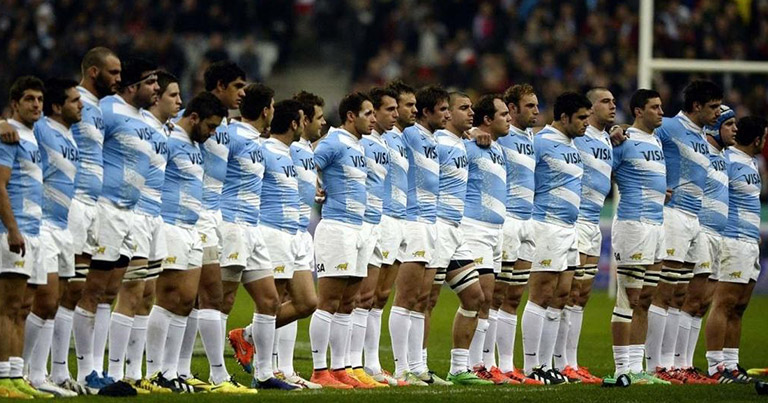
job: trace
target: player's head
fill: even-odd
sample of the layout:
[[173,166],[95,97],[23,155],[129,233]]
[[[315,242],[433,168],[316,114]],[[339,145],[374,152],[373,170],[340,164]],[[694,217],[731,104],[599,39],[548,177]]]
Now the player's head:
[[507,89],[504,93],[503,98],[508,107],[512,120],[512,124],[521,129],[525,129],[535,126],[539,114],[538,99],[531,84],[517,84]]
[[176,76],[168,72],[162,70],[157,72],[157,80],[159,88],[158,94],[159,92],[158,100],[152,108],[152,109],[158,111],[161,117],[167,119],[177,115],[181,108],[182,100],[180,92],[179,81]]
[[227,109],[219,99],[209,92],[203,91],[192,99],[187,105],[185,109],[181,121],[178,123],[185,128],[193,141],[200,143],[204,143],[207,139],[215,133],[216,128],[220,125],[223,118],[227,116]]
[[246,83],[246,72],[235,63],[230,61],[220,61],[211,64],[204,72],[204,79],[205,89],[213,93],[218,96],[228,109],[237,109],[245,95],[244,90]]
[[368,95],[361,92],[354,92],[345,96],[341,101],[339,107],[339,116],[343,126],[346,130],[359,137],[363,135],[370,134],[374,128],[376,123],[376,119],[372,103]]
[[473,120],[474,125],[489,133],[495,138],[501,137],[509,133],[510,123],[509,109],[500,94],[487,94],[480,97],[473,106],[475,113]]
[[398,114],[398,119],[397,124],[401,129],[412,125],[416,122],[416,100],[414,88],[399,80],[391,81],[387,86],[387,88],[392,90],[397,94]]
[[240,104],[239,108],[242,118],[251,121],[262,119],[266,127],[270,126],[273,120],[275,110],[274,105],[274,89],[260,83],[254,83],[246,86],[244,90],[244,96]]
[[322,128],[326,123],[323,108],[325,104],[322,97],[306,91],[301,91],[294,95],[293,99],[302,103],[302,108],[304,112],[305,122],[303,137],[311,142],[316,142],[320,137]]
[[572,92],[565,92],[557,97],[554,104],[554,123],[565,135],[571,138],[582,136],[585,134],[592,105],[588,98],[584,95]]
[[723,148],[731,146],[735,144],[735,136],[738,130],[736,123],[736,118],[734,110],[722,103],[720,107],[721,111],[714,126],[705,126],[704,130],[707,135],[710,136]]
[[271,125],[271,135],[276,136],[288,134],[292,135],[290,142],[298,140],[303,132],[305,123],[303,106],[301,102],[292,99],[288,99],[277,102],[274,106],[274,116]]
[[120,89],[121,81],[121,63],[116,54],[106,47],[96,47],[89,50],[83,58],[81,64],[81,72],[84,84],[89,85],[91,89],[96,91],[95,96],[99,98],[116,93]]
[[444,128],[450,116],[448,109],[448,104],[449,96],[448,92],[438,86],[427,86],[418,90],[416,94],[416,109],[417,107],[416,117],[422,125],[432,132]]
[[122,68],[122,77],[120,93],[126,101],[135,107],[140,108],[149,108],[158,100],[159,87],[157,80],[157,65],[143,58],[128,58],[123,61]]
[[9,93],[9,99],[14,118],[28,127],[31,127],[40,118],[42,114],[44,94],[45,89],[44,84],[39,78],[32,76],[23,76],[16,79],[11,86]]
[[768,132],[768,122],[764,117],[750,116],[740,118],[737,124],[738,130],[735,136],[736,145],[742,146],[752,153],[752,155],[758,155],[763,149],[766,135]]
[[714,125],[720,113],[720,107],[723,97],[723,92],[721,88],[711,81],[705,80],[694,80],[686,86],[683,91],[684,105],[684,111],[689,114],[694,122],[699,126]]
[[661,126],[663,117],[663,113],[660,94],[657,91],[648,89],[639,89],[630,97],[630,110],[636,122],[640,123],[643,128],[652,130]]
[[471,100],[467,94],[457,91],[449,92],[449,108],[450,118],[447,127],[452,128],[460,135],[464,132],[472,128],[475,113],[473,109]]
[[592,103],[591,114],[591,118],[598,126],[605,127],[611,125],[615,122],[616,110],[616,104],[615,99],[611,91],[606,88],[600,87],[596,87],[589,90],[586,94],[588,100]]
[[82,117],[82,110],[83,106],[79,91],[77,89],[77,82],[71,79],[53,78],[45,81],[44,102],[43,111],[46,116],[54,118],[62,123],[67,127],[80,121]]
[[381,134],[392,129],[397,121],[398,117],[398,113],[397,94],[389,88],[375,87],[368,92],[369,99],[370,98],[375,112],[376,120],[376,130]]

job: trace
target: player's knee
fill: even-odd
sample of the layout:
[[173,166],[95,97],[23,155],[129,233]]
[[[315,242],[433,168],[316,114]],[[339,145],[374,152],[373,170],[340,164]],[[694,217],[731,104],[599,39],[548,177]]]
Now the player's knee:
[[485,296],[478,284],[477,287],[471,287],[462,293],[461,304],[464,308],[473,311],[479,311],[485,304]]
[[735,317],[739,318],[743,317],[748,305],[747,303],[739,302],[737,302],[733,307],[733,313]]
[[296,307],[298,314],[302,317],[307,317],[311,315],[317,308],[318,304],[318,299],[313,293],[312,295],[306,296],[300,301],[293,301]]
[[209,309],[220,310],[224,299],[222,290],[208,290],[205,292],[201,292],[198,296],[201,309]]

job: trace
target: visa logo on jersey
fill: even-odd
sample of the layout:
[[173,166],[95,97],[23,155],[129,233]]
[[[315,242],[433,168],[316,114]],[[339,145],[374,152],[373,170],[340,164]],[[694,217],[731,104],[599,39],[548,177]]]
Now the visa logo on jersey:
[[499,154],[492,152],[490,154],[490,158],[492,162],[498,165],[505,165],[505,162],[503,156]]
[[350,157],[353,163],[354,167],[359,168],[365,168],[366,164],[365,157],[360,155],[354,155]]
[[41,154],[39,150],[36,150],[32,151],[28,151],[29,159],[30,157],[31,162],[36,164],[40,163],[41,159]]
[[198,153],[187,153],[188,157],[190,161],[193,165],[199,165],[203,164],[203,158],[202,154]]
[[713,167],[716,171],[725,171],[726,169],[726,165],[724,161],[720,160],[716,160],[711,162]]
[[582,160],[580,154],[576,152],[573,152],[569,153],[562,153],[563,158],[566,163],[571,164],[575,164],[582,163]]
[[134,128],[134,131],[140,139],[145,140],[150,140],[152,136],[151,129],[147,127],[137,127],[139,128]]
[[261,150],[254,150],[256,151],[251,151],[249,152],[249,156],[253,164],[254,163],[259,162],[263,162],[263,156]]
[[708,147],[706,144],[697,142],[691,142],[692,147],[694,151],[703,155],[709,155]]
[[435,146],[423,146],[424,154],[427,158],[432,159],[437,159],[438,157],[437,151]]
[[96,128],[103,131],[105,127],[104,121],[103,118],[95,116],[92,117],[93,124]]
[[306,159],[300,159],[300,161],[302,165],[304,170],[315,170],[316,166],[314,161],[311,157]]
[[388,153],[384,152],[374,152],[374,159],[376,163],[376,164],[381,165],[389,164],[389,157]]
[[230,140],[229,137],[228,132],[224,131],[216,131],[216,132],[214,136],[215,141],[220,145],[228,145]]
[[516,149],[519,154],[528,155],[533,155],[534,153],[533,146],[530,144],[516,144]]
[[641,151],[641,153],[646,161],[664,161],[664,155],[662,151],[660,150],[651,150],[647,151]]
[[468,165],[468,160],[467,156],[461,156],[457,158],[453,158],[453,161],[457,169],[466,168]]
[[760,184],[761,182],[760,178],[758,174],[753,173],[751,174],[746,174],[745,176],[745,180],[747,184],[752,185]]
[[594,158],[606,161],[608,161],[612,160],[612,154],[608,149],[602,148],[593,148],[592,151]]
[[297,176],[295,166],[291,165],[289,166],[283,166],[282,168],[285,175],[290,178],[291,177],[295,177]]
[[79,153],[77,149],[71,147],[63,146],[59,146],[62,156],[66,159],[72,161],[78,161],[79,159]]
[[167,154],[168,152],[167,143],[165,142],[153,142],[153,147],[156,154]]

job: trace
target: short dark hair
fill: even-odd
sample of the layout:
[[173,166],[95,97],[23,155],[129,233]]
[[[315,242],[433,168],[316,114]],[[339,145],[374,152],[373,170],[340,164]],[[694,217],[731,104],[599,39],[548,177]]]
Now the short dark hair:
[[302,103],[302,107],[304,111],[305,116],[310,120],[314,118],[315,112],[315,106],[322,108],[325,104],[323,98],[315,94],[303,90],[293,96],[293,99]]
[[503,101],[502,96],[498,94],[487,94],[480,97],[472,106],[472,108],[475,113],[473,117],[473,125],[477,127],[483,124],[485,116],[493,119],[496,112],[496,108],[494,104],[494,100],[498,99]]
[[225,87],[239,78],[246,79],[246,72],[235,63],[230,61],[219,61],[211,64],[204,72],[204,78],[205,90],[209,91],[213,91],[220,82]]
[[274,89],[260,83],[254,83],[246,86],[244,90],[245,94],[240,105],[239,109],[242,117],[251,120],[258,119],[264,109],[269,107],[274,97]]
[[736,142],[740,145],[749,145],[755,142],[755,140],[764,135],[766,127],[768,127],[768,122],[765,118],[757,116],[748,116],[740,119],[737,124],[738,130],[735,137]]
[[353,112],[356,116],[361,111],[364,101],[371,101],[367,94],[360,92],[354,92],[345,96],[341,101],[339,105],[339,116],[341,120],[342,124],[346,121],[346,116],[348,112]]
[[591,109],[592,104],[585,95],[573,92],[565,92],[558,96],[555,101],[553,109],[554,109],[554,120],[559,120],[561,115],[564,114],[570,118],[573,114],[577,112],[582,108]]
[[292,122],[296,122],[300,124],[302,106],[301,102],[291,99],[289,99],[280,101],[275,104],[275,108],[274,117],[271,124],[271,133],[280,134],[288,132],[289,129]]
[[67,98],[66,91],[72,88],[76,88],[78,84],[75,80],[62,78],[50,78],[45,83],[44,100],[43,111],[46,116],[50,116],[53,115],[53,105],[63,105]]
[[605,91],[610,92],[609,88],[603,87],[593,87],[587,91],[585,95],[589,100],[593,104],[596,99],[597,93],[601,91]]
[[420,89],[416,92],[416,104],[417,110],[416,117],[419,118],[423,117],[423,112],[425,108],[434,112],[434,108],[442,101],[448,101],[450,97],[447,91],[438,86],[428,86]]
[[527,95],[535,94],[534,88],[530,84],[524,83],[522,84],[517,84],[510,87],[504,92],[503,96],[503,100],[507,105],[512,104],[519,107],[519,103],[522,98]]
[[702,106],[707,103],[716,100],[723,100],[723,91],[718,85],[711,81],[707,80],[694,80],[685,87],[683,91],[684,103],[684,111],[688,112],[692,112],[694,103],[698,103]]
[[635,108],[639,108],[643,109],[650,99],[657,98],[661,98],[659,93],[657,91],[650,89],[639,89],[634,92],[630,99],[629,105],[632,116],[636,118]]
[[10,88],[9,93],[9,99],[12,101],[19,101],[23,97],[25,90],[35,90],[45,93],[45,88],[44,83],[38,78],[34,76],[22,76],[15,80]]
[[118,57],[113,51],[105,47],[94,47],[87,52],[83,58],[81,64],[81,70],[83,74],[88,68],[95,66],[99,68],[103,66],[105,61],[107,57],[112,56]]
[[389,82],[385,87],[395,92],[397,96],[396,98],[399,102],[399,97],[406,93],[415,94],[415,89],[399,79]]
[[383,103],[383,98],[386,96],[390,97],[397,101],[398,95],[395,91],[389,88],[381,87],[373,87],[368,93],[369,98],[370,98],[375,110],[381,107]]
[[178,78],[174,75],[166,71],[162,70],[157,72],[157,76],[158,84],[160,88],[159,95],[162,96],[165,92],[170,84],[175,83],[179,83]]
[[197,113],[198,117],[202,120],[206,119],[212,116],[220,116],[223,118],[227,116],[228,110],[220,100],[210,92],[204,91],[193,98],[188,104],[183,114],[183,117],[188,117],[193,113]]
[[457,98],[467,98],[471,100],[471,98],[466,93],[458,91],[453,91],[449,92],[449,108],[452,108]]
[[139,82],[145,78],[143,75],[144,73],[157,70],[157,65],[154,63],[146,59],[138,57],[134,57],[132,58],[128,58],[122,61],[121,81],[121,89],[124,89]]

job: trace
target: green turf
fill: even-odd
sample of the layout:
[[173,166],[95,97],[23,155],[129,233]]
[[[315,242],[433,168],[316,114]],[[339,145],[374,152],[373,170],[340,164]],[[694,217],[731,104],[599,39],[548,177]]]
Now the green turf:
[[[495,387],[399,388],[371,391],[328,391],[262,392],[252,398],[279,401],[359,401],[362,397],[368,402],[407,400],[412,401],[440,401],[445,399],[488,402],[498,398],[544,402],[613,401],[629,402],[638,401],[754,401],[757,397],[753,385],[678,386],[636,386],[624,389],[610,389],[587,385],[564,385],[547,387]],[[613,372],[609,322],[613,303],[604,292],[596,292],[586,308],[579,352],[579,364],[588,367],[595,375],[605,375]],[[744,367],[768,367],[768,355],[759,343],[768,332],[768,320],[764,319],[768,308],[768,296],[755,296],[745,315],[742,337],[741,360]],[[429,349],[429,368],[444,376],[449,368],[450,333],[451,321],[457,305],[456,297],[447,288],[443,293],[434,313]],[[312,367],[308,336],[308,319],[300,321],[294,367],[309,378]],[[164,400],[206,402],[245,399],[241,396],[211,395],[153,395],[141,398],[142,401]],[[242,291],[238,296],[236,307],[229,319],[229,328],[243,326],[250,322],[253,304]],[[384,367],[391,370],[393,365],[387,322],[388,312],[384,312],[381,358]],[[227,347],[227,367],[240,383],[250,384],[250,377],[242,371],[231,356],[231,350]],[[197,372],[200,379],[207,379],[208,366],[204,355],[195,355],[193,362],[193,372]],[[704,333],[702,329],[694,363],[701,368],[706,367],[704,356]],[[519,325],[516,351],[521,351]],[[82,397],[75,400],[103,400],[95,397]],[[521,359],[516,356],[516,365],[521,367]],[[69,363],[74,364],[74,356]]]

